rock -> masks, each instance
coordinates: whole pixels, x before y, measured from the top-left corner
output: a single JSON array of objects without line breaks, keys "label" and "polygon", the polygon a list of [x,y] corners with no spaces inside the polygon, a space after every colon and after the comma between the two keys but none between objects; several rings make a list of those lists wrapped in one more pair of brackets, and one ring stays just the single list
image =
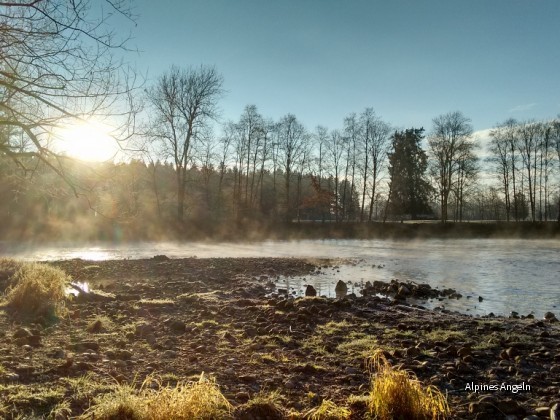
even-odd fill
[{"label": "rock", "polygon": [[162,353],[162,357],[165,358],[175,358],[178,356],[178,352],[173,350],[166,350]]},{"label": "rock", "polygon": [[518,404],[516,400],[501,400],[496,403],[497,409],[502,413],[508,415],[525,415],[525,409]]},{"label": "rock", "polygon": [[37,347],[41,345],[41,336],[39,335],[33,335],[29,337],[27,337],[27,343],[32,346],[35,347]]},{"label": "rock", "polygon": [[472,355],[472,350],[468,347],[462,347],[457,350],[457,355],[460,357],[464,357]]},{"label": "rock", "polygon": [[2,378],[9,381],[17,381],[20,379],[20,375],[17,375],[19,374],[9,372],[2,375]]},{"label": "rock", "polygon": [[21,376],[27,376],[31,375],[34,371],[34,368],[35,367],[24,364],[18,364],[14,369],[17,374]]},{"label": "rock", "polygon": [[550,312],[546,312],[544,316],[544,319],[549,322],[551,323],[556,322],[558,322],[558,320],[555,315],[554,313]]},{"label": "rock", "polygon": [[77,352],[83,352],[89,350],[91,350],[97,352],[99,349],[99,343],[95,341],[82,341],[71,346],[72,349]]},{"label": "rock", "polygon": [[53,348],[48,354],[48,356],[54,359],[64,359],[66,356],[66,352],[61,348],[60,348],[56,347],[58,348]]},{"label": "rock", "polygon": [[120,360],[128,360],[132,358],[133,354],[131,351],[127,350],[118,350],[114,352],[114,358]]},{"label": "rock", "polygon": [[27,328],[20,327],[14,332],[13,337],[14,338],[16,339],[21,338],[25,338],[33,336],[32,332]]},{"label": "rock", "polygon": [[153,326],[147,323],[140,323],[136,325],[135,330],[135,335],[142,338],[146,337],[152,334],[153,334],[154,330]]},{"label": "rock", "polygon": [[168,323],[169,328],[174,332],[179,333],[184,333],[186,330],[186,325],[183,321],[175,319],[171,319]]},{"label": "rock", "polygon": [[238,392],[235,396],[236,401],[237,401],[242,404],[247,403],[245,402],[249,401],[250,397],[249,393],[245,392]]},{"label": "rock", "polygon": [[478,298],[479,302],[482,302],[484,300],[482,296],[479,296]]},{"label": "rock", "polygon": [[171,259],[165,255],[156,255],[152,257],[152,260],[159,262],[168,261]]},{"label": "rock", "polygon": [[506,349],[506,353],[509,359],[513,359],[517,356],[519,355],[519,351],[515,348],[513,347],[508,347],[510,348]]},{"label": "rock", "polygon": [[292,379],[288,379],[284,384],[284,388],[291,390],[297,388],[297,382]]},{"label": "rock", "polygon": [[307,285],[305,292],[305,296],[317,296],[317,292],[315,288],[311,285]]},{"label": "rock", "polygon": [[405,350],[406,357],[414,357],[419,355],[420,354],[420,350],[416,347],[410,347]]},{"label": "rock", "polygon": [[348,288],[345,282],[341,280],[339,280],[336,285],[335,288],[335,293],[337,298],[342,298],[346,296],[348,292]]},{"label": "rock", "polygon": [[397,297],[404,298],[410,295],[410,289],[404,285],[402,285],[398,288],[397,293]]},{"label": "rock", "polygon": [[244,374],[246,375],[242,375],[238,376],[238,379],[243,382],[248,383],[253,383],[257,381],[257,377],[254,375],[248,374]]},{"label": "rock", "polygon": [[90,333],[98,333],[102,331],[103,331],[103,324],[101,320],[97,319],[88,326],[86,330]]}]

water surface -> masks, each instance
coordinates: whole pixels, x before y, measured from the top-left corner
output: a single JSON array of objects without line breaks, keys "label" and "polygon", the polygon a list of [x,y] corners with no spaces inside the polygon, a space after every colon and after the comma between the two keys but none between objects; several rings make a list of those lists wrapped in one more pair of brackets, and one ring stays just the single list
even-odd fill
[{"label": "water surface", "polygon": [[[350,259],[351,263],[322,269],[322,274],[303,278],[279,279],[279,285],[289,288],[292,293],[300,293],[306,284],[313,284],[322,295],[334,296],[334,285],[339,279],[349,282],[349,290],[359,291],[359,283],[376,280],[389,281],[394,278],[429,284],[433,287],[450,287],[456,289],[464,295],[464,299],[426,302],[427,306],[444,306],[449,309],[480,315],[491,313],[506,315],[513,311],[523,314],[533,313],[540,318],[547,310],[560,314],[560,240],[490,239],[427,239],[418,241],[400,240],[327,240],[271,241],[244,243],[143,243],[120,245],[101,244],[94,246],[56,245],[27,249],[23,248],[13,249],[5,244],[0,247],[0,253],[30,260],[54,260],[78,258],[93,260],[149,258],[162,253],[172,258],[195,257],[203,258],[216,257],[305,257]],[[480,303],[477,296],[481,296],[485,299]]]}]

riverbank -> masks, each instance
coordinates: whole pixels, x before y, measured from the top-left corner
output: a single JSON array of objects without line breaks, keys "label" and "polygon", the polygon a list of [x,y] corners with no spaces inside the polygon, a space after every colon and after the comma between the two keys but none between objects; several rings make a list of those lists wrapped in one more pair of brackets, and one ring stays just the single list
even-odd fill
[{"label": "riverbank", "polygon": [[72,416],[80,415],[103,396],[114,392],[117,383],[140,386],[148,375],[157,375],[163,384],[175,385],[178,381],[200,378],[202,372],[215,380],[223,394],[234,407],[235,418],[260,418],[244,416],[258,397],[273,393],[279,409],[277,418],[302,417],[326,400],[348,409],[356,419],[364,418],[371,377],[365,362],[375,349],[381,349],[391,364],[414,372],[424,385],[434,385],[448,396],[452,418],[494,419],[510,415],[520,419],[532,414],[547,418],[549,410],[560,398],[560,331],[557,323],[534,319],[476,318],[463,315],[424,310],[374,296],[340,299],[309,298],[289,299],[271,296],[273,280],[279,275],[306,276],[329,265],[328,261],[269,258],[215,259],[159,259],[91,262],[74,260],[51,263],[66,271],[76,281],[87,281],[91,287],[104,290],[85,299],[78,297],[67,304],[68,316],[53,325],[17,324],[4,310],[0,311],[0,330],[3,334],[0,352],[0,401],[5,417],[34,414],[44,416],[63,404]]}]

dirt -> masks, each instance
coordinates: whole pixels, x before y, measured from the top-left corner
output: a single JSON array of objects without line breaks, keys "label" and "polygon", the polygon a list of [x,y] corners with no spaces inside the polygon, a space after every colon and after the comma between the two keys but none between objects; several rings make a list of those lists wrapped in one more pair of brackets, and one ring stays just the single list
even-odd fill
[{"label": "dirt", "polygon": [[111,391],[116,383],[129,383],[139,387],[148,375],[157,375],[164,384],[175,385],[178,381],[195,380],[203,373],[215,379],[226,398],[235,406],[241,406],[260,392],[278,391],[285,410],[304,413],[326,399],[351,409],[355,418],[364,418],[365,404],[347,401],[350,396],[367,396],[371,389],[372,373],[365,362],[375,349],[382,349],[392,365],[413,372],[423,384],[435,386],[448,396],[453,418],[523,418],[531,414],[548,419],[550,408],[560,400],[560,329],[554,320],[483,318],[428,310],[374,296],[329,299],[320,297],[289,299],[272,294],[277,276],[303,276],[315,272],[326,261],[270,258],[258,259],[170,259],[160,256],[154,259],[95,262],[75,260],[51,263],[67,271],[75,281],[88,282],[94,292],[80,295],[67,303],[68,315],[52,324],[21,324],[0,309],[0,404],[7,416],[44,417],[64,402],[73,416],[81,415],[101,394]]}]

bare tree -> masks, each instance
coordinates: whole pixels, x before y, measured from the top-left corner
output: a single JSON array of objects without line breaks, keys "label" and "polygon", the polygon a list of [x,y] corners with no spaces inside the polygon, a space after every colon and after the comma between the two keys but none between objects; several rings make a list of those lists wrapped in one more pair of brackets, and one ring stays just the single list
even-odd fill
[{"label": "bare tree", "polygon": [[223,79],[214,67],[205,67],[181,69],[174,66],[167,72],[160,76],[155,85],[147,90],[147,97],[152,109],[153,120],[151,122],[150,138],[159,141],[162,148],[175,165],[177,190],[177,221],[183,221],[184,213],[188,165],[191,163],[191,155],[193,143],[206,126],[209,120],[218,118],[218,101],[223,93]]},{"label": "bare tree", "polygon": [[457,173],[460,169],[460,165],[461,157],[466,155],[475,148],[475,144],[471,138],[473,130],[469,118],[465,117],[461,112],[456,111],[443,115],[437,117],[433,119],[433,130],[431,135],[428,140],[431,157],[431,173],[434,178],[439,195],[441,210],[441,221],[446,222],[448,218],[448,202],[449,196],[453,189],[454,182],[456,182]]},{"label": "bare tree", "polygon": [[362,128],[366,147],[364,151],[369,161],[369,169],[364,172],[364,188],[366,188],[368,177],[371,183],[369,210],[368,221],[372,222],[375,200],[380,197],[377,193],[377,187],[380,181],[382,171],[387,159],[387,155],[390,145],[389,137],[391,132],[391,128],[389,124],[383,121],[381,118],[377,117],[371,108],[367,108],[362,114]]},{"label": "bare tree", "polygon": [[[552,142],[556,151],[557,155],[558,162],[558,175],[560,178],[560,114],[556,119],[551,122],[551,132]],[[557,220],[560,224],[560,189],[559,187],[558,200],[558,218]]]},{"label": "bare tree", "polygon": [[345,148],[343,138],[338,130],[332,130],[330,134],[330,140],[327,144],[326,148],[327,150],[327,156],[329,163],[330,176],[333,180],[334,184],[335,219],[338,223],[341,217],[340,212],[340,193],[339,189],[340,183],[340,176],[342,169],[342,161]]},{"label": "bare tree", "polygon": [[521,155],[524,168],[526,172],[528,187],[531,220],[536,222],[536,202],[537,162],[538,160],[537,155],[539,148],[539,138],[541,127],[534,121],[528,121],[518,126],[518,134],[519,136],[518,149]]},{"label": "bare tree", "polygon": [[[127,0],[108,0],[95,3],[90,0],[35,0],[26,2],[18,1],[0,3],[0,126],[7,128],[10,134],[0,141],[0,153],[11,158],[21,167],[26,169],[31,157],[38,159],[64,178],[77,194],[76,187],[65,173],[61,155],[56,152],[52,141],[58,130],[75,121],[86,121],[94,116],[99,120],[111,117],[111,125],[118,125],[113,134],[118,139],[126,138],[133,123],[135,112],[130,94],[136,82],[134,75],[123,63],[115,58],[115,50],[125,51],[128,37],[118,39],[111,27],[115,15],[126,18],[132,23],[133,15]],[[25,149],[18,148],[16,139],[25,138]]]},{"label": "bare tree", "polygon": [[491,155],[489,160],[495,164],[495,169],[501,180],[504,195],[506,210],[506,218],[509,222],[511,214],[518,221],[518,207],[516,199],[517,193],[516,189],[517,153],[517,145],[518,141],[517,136],[517,121],[513,119],[508,119],[503,123],[494,128],[490,133],[491,140],[489,148]]},{"label": "bare tree", "polygon": [[279,144],[280,156],[280,160],[284,169],[286,201],[286,218],[289,222],[292,218],[292,204],[290,195],[291,183],[291,177],[295,166],[300,159],[305,149],[305,144],[308,140],[308,136],[304,127],[293,114],[287,114],[277,125],[277,136]]}]

